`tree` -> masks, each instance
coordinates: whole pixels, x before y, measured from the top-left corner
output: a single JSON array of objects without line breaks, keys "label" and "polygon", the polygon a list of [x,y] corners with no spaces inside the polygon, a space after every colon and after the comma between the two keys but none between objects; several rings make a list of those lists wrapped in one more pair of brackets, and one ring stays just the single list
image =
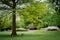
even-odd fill
[{"label": "tree", "polygon": [[55,23],[58,23],[56,25],[60,27],[60,22],[59,24],[60,20],[60,0],[48,0],[49,2],[50,3],[56,6],[53,6],[53,7],[56,12],[56,14],[57,16],[56,15],[57,19],[55,20],[59,20]]},{"label": "tree", "polygon": [[[41,25],[39,24],[42,24],[43,21],[41,20],[43,17],[47,9],[45,2],[33,2],[32,4],[24,9],[19,11],[20,15],[23,15],[25,19],[25,21],[28,20],[29,24],[32,23],[36,25],[33,25],[37,27],[38,25],[40,28]],[[27,24],[26,22],[25,24]],[[40,25],[40,26],[39,26],[39,25]]]},{"label": "tree", "polygon": [[0,0],[0,3],[3,4],[7,5],[11,10],[12,8],[12,35],[17,35],[16,32],[16,8],[19,3],[19,5],[25,3],[32,1],[30,0]]}]

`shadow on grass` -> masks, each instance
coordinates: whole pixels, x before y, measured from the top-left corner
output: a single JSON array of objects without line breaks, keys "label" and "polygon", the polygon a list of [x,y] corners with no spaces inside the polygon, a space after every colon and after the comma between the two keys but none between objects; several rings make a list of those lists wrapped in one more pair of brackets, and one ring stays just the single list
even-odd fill
[{"label": "shadow on grass", "polygon": [[8,37],[6,38],[13,37],[21,37],[21,35],[11,36],[11,34],[7,35],[9,34],[5,35],[4,33],[4,35],[0,35],[0,37]]},{"label": "shadow on grass", "polygon": [[[41,34],[38,33],[38,34],[33,33],[35,34],[25,34],[24,32],[22,35],[20,31],[20,35],[19,33],[17,36],[11,36],[11,33],[7,32],[0,32],[0,40],[40,40],[38,39],[45,40],[57,40],[55,39],[60,40],[60,32],[56,31],[57,32],[53,31],[49,31],[51,32],[44,32]],[[41,33],[41,32],[40,31],[40,33]]]},{"label": "shadow on grass", "polygon": [[3,38],[1,39],[6,38],[6,39],[9,38],[21,37],[19,38],[24,37],[30,37],[35,36],[33,37],[38,36],[36,37],[41,36],[59,36],[60,38],[60,32],[56,31],[58,32],[45,32],[44,34],[44,32],[41,34],[19,34],[16,36],[11,36],[11,33],[5,32],[0,32],[0,39]]},{"label": "shadow on grass", "polygon": [[19,34],[16,36],[11,36],[11,33],[4,32],[0,32],[0,38],[3,37],[8,37],[6,38],[15,37],[21,37],[30,36],[28,37],[35,36],[53,36],[51,35],[55,36],[54,35],[56,36],[57,33],[58,37],[60,35],[60,31],[58,32],[59,31],[55,32],[48,32],[40,34]]}]

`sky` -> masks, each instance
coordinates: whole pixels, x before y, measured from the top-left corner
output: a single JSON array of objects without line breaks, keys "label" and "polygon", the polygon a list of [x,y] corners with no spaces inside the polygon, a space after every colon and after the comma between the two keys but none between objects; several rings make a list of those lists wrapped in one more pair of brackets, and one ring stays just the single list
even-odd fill
[{"label": "sky", "polygon": [[37,1],[39,1],[42,2],[46,0],[34,0]]}]

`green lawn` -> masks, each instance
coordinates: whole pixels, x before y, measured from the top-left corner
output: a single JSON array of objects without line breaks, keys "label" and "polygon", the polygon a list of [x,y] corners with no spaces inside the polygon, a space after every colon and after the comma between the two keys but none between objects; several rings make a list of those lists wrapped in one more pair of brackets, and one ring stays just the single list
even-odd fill
[{"label": "green lawn", "polygon": [[[45,31],[35,30],[33,31],[21,32],[17,32],[18,35],[14,37],[10,36],[11,32],[5,32],[7,31],[1,32],[0,33],[0,40],[60,40],[60,31]],[[23,35],[20,34],[24,33],[23,34]]]}]

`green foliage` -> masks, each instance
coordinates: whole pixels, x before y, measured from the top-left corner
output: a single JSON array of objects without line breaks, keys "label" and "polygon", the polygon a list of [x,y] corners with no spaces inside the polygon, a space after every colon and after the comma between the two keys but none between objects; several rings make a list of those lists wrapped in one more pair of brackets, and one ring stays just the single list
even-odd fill
[{"label": "green foliage", "polygon": [[6,28],[11,27],[11,21],[12,23],[11,18],[11,14],[10,14],[5,10],[4,9],[0,16],[0,24],[2,28]]},{"label": "green foliage", "polygon": [[[51,21],[50,26],[52,24],[56,25],[60,25],[59,21],[60,23],[60,10],[59,12],[60,8],[60,5],[59,7],[60,3],[59,4],[60,0],[46,0],[49,1],[49,5],[53,5],[53,7],[51,6],[48,8],[55,10],[55,12],[53,12],[53,14],[51,18]],[[50,11],[52,11],[51,9]]]},{"label": "green foliage", "polygon": [[46,9],[47,9],[46,4],[47,3],[41,2],[37,2],[33,3],[29,6],[24,9],[19,11],[20,15],[23,15],[26,22],[27,21],[30,23],[36,24],[37,27],[37,23],[39,26],[43,21],[41,19],[45,13]]},{"label": "green foliage", "polygon": [[[20,5],[24,3],[26,4],[26,3],[32,2],[29,4],[30,6],[26,6],[27,7],[21,10],[18,10],[18,9],[16,10],[18,14],[19,12],[20,20],[19,21],[16,21],[16,25],[17,27],[24,27],[24,28],[28,28],[28,26],[34,26],[38,28],[46,27],[47,25],[60,25],[60,13],[55,11],[55,7],[56,7],[56,5],[52,3],[52,0],[48,0],[49,2],[48,4],[46,2],[33,2],[33,0],[19,0],[17,4]],[[0,14],[0,24],[4,28],[10,27],[12,25],[12,20],[11,19],[12,16],[11,16],[12,14],[8,14],[8,12],[3,10],[4,12]],[[7,5],[12,7],[13,3],[12,3],[12,0],[0,0],[0,1],[2,1],[2,3],[4,3],[7,4]],[[32,25],[32,24],[34,24]],[[9,5],[8,4],[9,4]],[[17,6],[17,5],[16,5]],[[17,8],[17,7],[16,7]],[[11,10],[12,10],[12,9]],[[15,10],[14,10],[15,11]]]},{"label": "green foliage", "polygon": [[31,23],[25,19],[24,20],[24,16],[22,14],[20,17],[20,20],[17,20],[16,23],[16,27],[21,28],[29,28],[27,26]]},{"label": "green foliage", "polygon": [[20,16],[20,20],[16,20],[16,27],[21,28],[19,27],[24,27],[24,21],[23,16]]}]

